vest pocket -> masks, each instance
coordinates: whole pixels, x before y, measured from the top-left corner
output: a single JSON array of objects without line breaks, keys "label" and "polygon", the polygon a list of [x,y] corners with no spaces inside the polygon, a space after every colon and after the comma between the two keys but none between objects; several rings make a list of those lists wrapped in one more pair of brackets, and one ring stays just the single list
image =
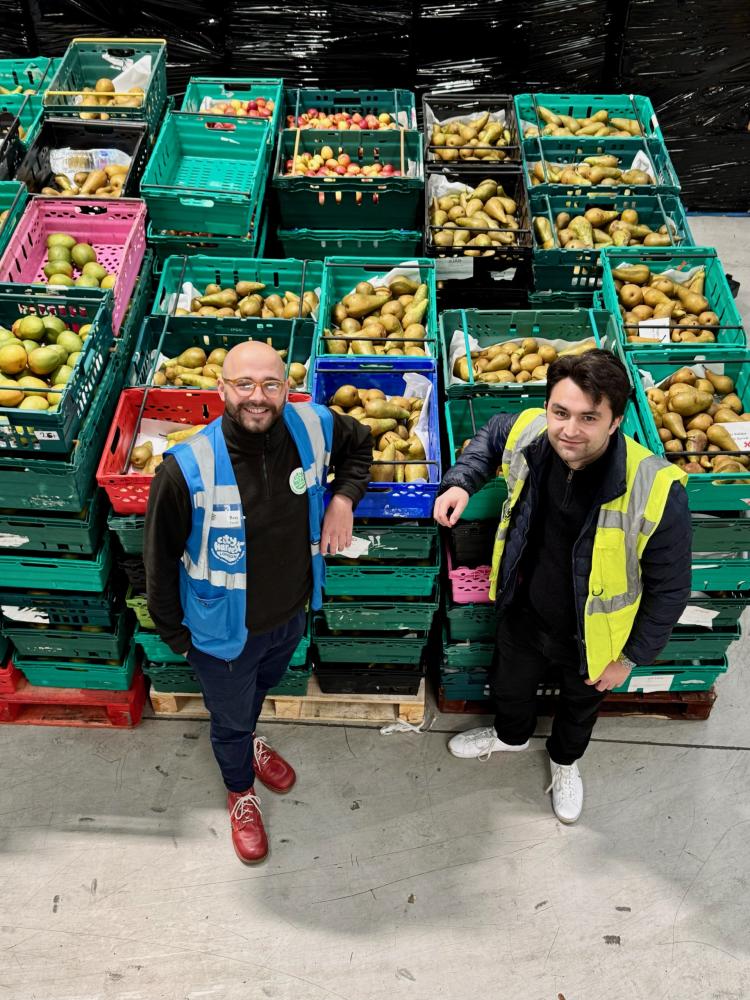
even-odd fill
[{"label": "vest pocket", "polygon": [[229,594],[211,598],[201,597],[196,595],[193,587],[188,586],[189,600],[188,605],[185,609],[185,618],[184,623],[190,631],[193,643],[199,649],[207,651],[218,642],[222,642],[229,638],[230,624],[230,608],[231,598]]}]

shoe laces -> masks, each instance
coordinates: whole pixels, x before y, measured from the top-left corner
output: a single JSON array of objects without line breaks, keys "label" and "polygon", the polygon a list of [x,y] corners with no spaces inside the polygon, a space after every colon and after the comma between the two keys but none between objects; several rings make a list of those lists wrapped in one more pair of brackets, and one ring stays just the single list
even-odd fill
[{"label": "shoe laces", "polygon": [[256,736],[254,740],[254,760],[260,769],[264,768],[270,760],[271,753],[271,749],[265,738]]},{"label": "shoe laces", "polygon": [[577,767],[575,763],[571,765],[558,765],[555,770],[550,783],[546,790],[546,794],[553,790],[561,797],[568,798],[575,796],[575,778],[577,775]]},{"label": "shoe laces", "polygon": [[497,737],[493,729],[489,727],[480,731],[472,737],[473,742],[478,746],[485,744],[485,749],[482,750],[477,759],[483,762],[490,760],[492,753],[492,744]]},{"label": "shoe laces", "polygon": [[262,817],[260,806],[260,800],[258,796],[251,792],[237,799],[231,811],[231,819],[241,826],[253,822],[258,818]]}]

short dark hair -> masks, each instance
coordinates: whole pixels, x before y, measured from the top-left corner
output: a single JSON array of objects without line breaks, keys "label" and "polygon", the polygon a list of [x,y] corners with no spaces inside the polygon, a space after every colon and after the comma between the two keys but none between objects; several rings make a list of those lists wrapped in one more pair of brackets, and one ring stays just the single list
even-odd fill
[{"label": "short dark hair", "polygon": [[593,349],[579,355],[565,355],[559,358],[549,366],[547,377],[546,398],[548,402],[554,386],[563,379],[570,378],[580,389],[591,397],[595,404],[599,404],[604,396],[608,400],[615,418],[624,415],[626,405],[631,392],[631,385],[625,366],[615,355],[608,351],[600,349]]}]

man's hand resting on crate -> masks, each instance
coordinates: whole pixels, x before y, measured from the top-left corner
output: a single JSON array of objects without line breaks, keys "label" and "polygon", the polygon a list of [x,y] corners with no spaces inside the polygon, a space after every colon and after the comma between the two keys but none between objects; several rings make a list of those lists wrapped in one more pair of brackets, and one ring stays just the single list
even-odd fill
[{"label": "man's hand resting on crate", "polygon": [[436,500],[433,512],[433,516],[437,523],[446,527],[453,527],[460,518],[468,503],[470,496],[468,492],[460,487],[451,487]]}]

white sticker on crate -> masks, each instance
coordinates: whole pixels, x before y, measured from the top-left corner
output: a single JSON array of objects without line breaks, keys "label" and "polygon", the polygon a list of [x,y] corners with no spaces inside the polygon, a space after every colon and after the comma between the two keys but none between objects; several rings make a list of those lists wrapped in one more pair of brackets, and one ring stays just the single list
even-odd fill
[{"label": "white sticker on crate", "polygon": [[631,677],[627,691],[631,692],[640,691],[645,693],[670,690],[674,679],[674,675],[663,674],[665,675],[652,675]]},{"label": "white sticker on crate", "polygon": [[454,257],[440,257],[436,258],[436,279],[439,280],[472,278],[474,273],[474,258],[465,256],[456,256]]},{"label": "white sticker on crate", "polygon": [[0,533],[0,548],[14,548],[21,547],[29,543],[30,539],[29,537],[21,535]]},{"label": "white sticker on crate", "polygon": [[4,616],[9,620],[41,624],[50,624],[49,615],[33,607],[2,606],[1,609]]}]

